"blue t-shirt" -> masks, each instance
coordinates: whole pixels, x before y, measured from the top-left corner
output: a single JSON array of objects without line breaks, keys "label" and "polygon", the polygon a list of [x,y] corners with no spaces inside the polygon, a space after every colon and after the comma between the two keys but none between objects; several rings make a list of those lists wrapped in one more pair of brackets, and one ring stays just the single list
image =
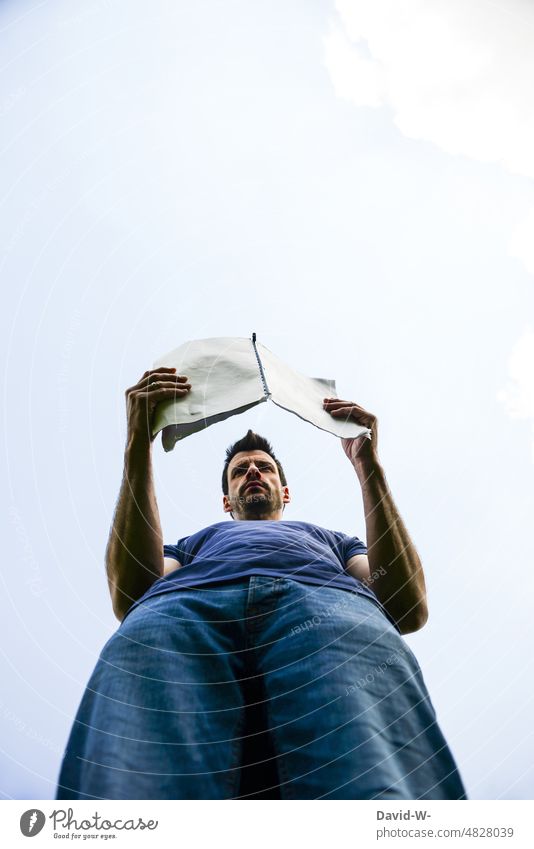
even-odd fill
[{"label": "blue t-shirt", "polygon": [[130,611],[147,598],[181,588],[195,587],[240,579],[254,575],[290,578],[304,583],[343,589],[363,594],[372,599],[388,615],[371,589],[345,571],[346,562],[354,555],[368,553],[365,544],[359,539],[306,522],[278,520],[219,521],[190,536],[180,539],[175,545],[164,545],[164,556],[178,560],[182,567],[156,581],[140,599],[131,607]]}]

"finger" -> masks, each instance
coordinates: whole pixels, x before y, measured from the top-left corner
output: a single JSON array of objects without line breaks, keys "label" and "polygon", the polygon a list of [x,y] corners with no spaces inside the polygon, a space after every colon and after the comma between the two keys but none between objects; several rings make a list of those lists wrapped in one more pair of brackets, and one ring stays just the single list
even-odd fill
[{"label": "finger", "polygon": [[162,372],[168,373],[172,372],[176,372],[176,368],[172,367],[165,367],[161,366],[151,370],[146,370],[142,376],[141,380],[150,375]]},{"label": "finger", "polygon": [[373,415],[366,411],[356,407],[352,406],[343,407],[327,410],[332,414],[342,413],[347,414],[352,414],[356,416],[375,420],[375,418]]},{"label": "finger", "polygon": [[369,414],[365,414],[350,408],[343,408],[341,409],[333,410],[329,411],[332,416],[347,420],[351,419],[357,423],[370,428],[375,424],[375,418]]},{"label": "finger", "polygon": [[151,391],[163,387],[176,389],[191,388],[191,384],[187,382],[187,378],[179,381],[176,376],[167,374],[158,376],[153,375],[136,385],[132,390],[139,391]]},{"label": "finger", "polygon": [[325,407],[325,411],[332,414],[337,413],[341,413],[358,415],[362,416],[371,415],[365,411],[355,407],[351,405],[344,405],[346,406]]},{"label": "finger", "polygon": [[168,390],[180,393],[184,391],[189,391],[191,388],[191,384],[187,383],[178,383],[161,380],[159,381],[155,381],[144,388],[144,390],[150,394],[158,392],[162,389]]},{"label": "finger", "polygon": [[363,410],[363,407],[358,407],[358,405],[354,404],[350,401],[327,401],[322,405],[330,410],[333,410],[350,407],[351,410],[356,409]]},{"label": "finger", "polygon": [[138,388],[144,388],[158,383],[167,382],[171,382],[173,385],[178,384],[185,384],[189,381],[186,375],[178,375],[173,373],[156,371],[152,371],[137,384]]},{"label": "finger", "polygon": [[339,417],[343,414],[357,421],[373,422],[377,419],[374,415],[358,405],[350,402],[342,402],[338,404],[331,403],[331,404],[326,403],[323,405],[326,412]]},{"label": "finger", "polygon": [[165,400],[182,397],[190,392],[191,387],[187,385],[182,386],[162,384],[134,390],[130,395],[135,399],[145,399],[153,401]]},{"label": "finger", "polygon": [[334,406],[348,406],[356,408],[364,412],[368,412],[364,408],[352,401],[347,401],[340,399],[324,399],[324,405],[329,407]]},{"label": "finger", "polygon": [[331,415],[339,415],[350,416],[356,418],[369,418],[365,414],[361,413],[353,408],[341,408],[339,409],[331,410],[329,411]]},{"label": "finger", "polygon": [[141,380],[138,384],[125,390],[125,395],[127,399],[133,394],[141,392],[152,392],[155,388],[156,390],[163,386],[166,388],[171,388],[176,391],[182,389],[191,390],[191,384],[186,382],[188,377],[182,376],[176,376],[171,374],[159,375],[160,379],[155,379],[155,374],[152,374],[151,376]]}]

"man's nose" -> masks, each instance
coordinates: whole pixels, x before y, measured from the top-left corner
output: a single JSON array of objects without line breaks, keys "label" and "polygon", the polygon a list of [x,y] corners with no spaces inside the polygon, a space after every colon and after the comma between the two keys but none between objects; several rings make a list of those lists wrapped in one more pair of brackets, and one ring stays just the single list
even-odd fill
[{"label": "man's nose", "polygon": [[246,477],[249,478],[256,478],[260,476],[260,474],[259,470],[256,465],[252,463],[249,466]]}]

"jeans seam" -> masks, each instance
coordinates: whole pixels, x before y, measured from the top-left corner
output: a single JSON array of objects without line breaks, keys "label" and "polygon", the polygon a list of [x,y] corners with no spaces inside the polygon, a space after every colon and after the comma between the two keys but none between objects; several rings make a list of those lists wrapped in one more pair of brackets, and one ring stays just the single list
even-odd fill
[{"label": "jeans seam", "polygon": [[234,733],[234,737],[231,744],[231,766],[229,767],[228,774],[226,781],[228,793],[228,799],[235,799],[238,795],[241,775],[242,759],[243,742],[242,738],[245,724],[244,709],[243,705]]}]

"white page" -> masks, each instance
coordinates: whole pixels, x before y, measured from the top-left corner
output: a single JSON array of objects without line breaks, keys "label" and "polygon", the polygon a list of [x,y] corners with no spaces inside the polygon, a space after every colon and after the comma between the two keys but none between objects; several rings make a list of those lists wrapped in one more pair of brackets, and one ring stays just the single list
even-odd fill
[{"label": "white page", "polygon": [[154,366],[176,367],[177,373],[188,376],[192,388],[184,397],[160,403],[156,408],[153,430],[153,435],[164,429],[162,441],[166,451],[172,450],[176,441],[217,422],[244,411],[266,400],[258,366],[251,339],[235,337],[217,337],[188,342],[158,359]]},{"label": "white page", "polygon": [[258,352],[261,360],[272,402],[319,428],[339,437],[353,438],[364,434],[370,435],[369,429],[352,422],[344,422],[332,417],[323,407],[323,398],[328,397],[337,397],[335,380],[307,377],[289,367],[266,347],[257,343]]}]

